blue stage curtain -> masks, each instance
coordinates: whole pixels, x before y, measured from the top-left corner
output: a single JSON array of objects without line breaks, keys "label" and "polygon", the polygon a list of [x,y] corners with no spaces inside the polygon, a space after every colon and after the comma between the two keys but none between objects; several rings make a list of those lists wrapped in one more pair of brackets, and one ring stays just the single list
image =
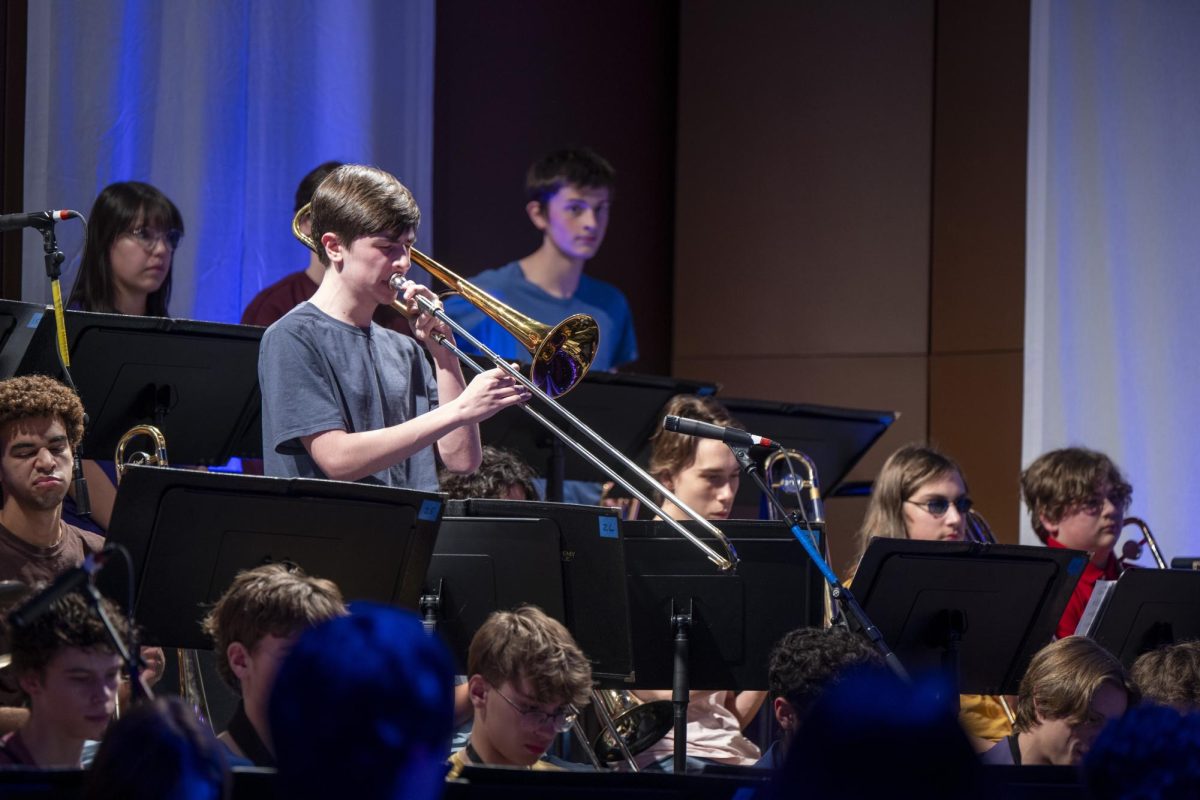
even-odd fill
[{"label": "blue stage curtain", "polygon": [[[1200,423],[1195,404],[1200,388],[1200,196],[1200,46],[1200,5],[1187,0],[1129,3],[1118,0],[1034,0],[1032,12],[1027,240],[1027,269],[1023,463],[1056,446],[1083,445],[1110,453],[1135,487],[1131,512],[1148,520],[1168,555],[1200,555],[1200,493],[1194,489],[1200,470]],[[1022,541],[1034,541],[1027,520]]]},{"label": "blue stage curtain", "polygon": [[[414,193],[425,214],[419,238],[431,242],[434,0],[40,0],[29,4],[25,209],[73,208],[87,214],[98,191],[113,181],[142,180],[158,186],[181,208],[187,232],[175,257],[171,316],[236,323],[256,291],[307,264],[307,252],[290,234],[294,192],[303,174],[327,159],[375,164],[397,175]],[[33,303],[49,300],[39,236],[26,232],[22,296]],[[60,242],[67,257],[64,291],[69,290],[79,259],[82,234],[77,223],[59,224]]]}]

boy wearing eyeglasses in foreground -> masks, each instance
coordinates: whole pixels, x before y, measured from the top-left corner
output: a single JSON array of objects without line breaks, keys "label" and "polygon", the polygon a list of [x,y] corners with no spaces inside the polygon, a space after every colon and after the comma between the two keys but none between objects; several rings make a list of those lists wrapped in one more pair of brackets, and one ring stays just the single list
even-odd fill
[{"label": "boy wearing eyeglasses in foreground", "polygon": [[1113,552],[1131,498],[1132,488],[1113,461],[1103,453],[1076,447],[1051,451],[1039,457],[1023,472],[1021,478],[1022,494],[1028,509],[1033,530],[1046,546],[1082,550],[1089,554],[1089,559],[1057,628],[1057,638],[1073,635],[1098,580],[1116,580],[1122,570]]},{"label": "boy wearing eyeglasses in foreground", "polygon": [[523,606],[513,611],[493,612],[475,634],[468,650],[468,693],[473,712],[473,729],[467,746],[450,757],[448,778],[456,778],[465,765],[492,765],[541,769],[558,769],[540,760],[558,734],[569,730],[579,707],[588,702],[592,681],[590,664],[565,627],[534,606]]}]

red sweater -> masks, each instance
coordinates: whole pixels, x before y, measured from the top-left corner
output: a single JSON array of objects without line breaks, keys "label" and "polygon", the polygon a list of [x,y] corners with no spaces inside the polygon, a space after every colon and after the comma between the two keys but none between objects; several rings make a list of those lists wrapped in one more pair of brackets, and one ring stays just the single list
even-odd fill
[{"label": "red sweater", "polygon": [[[1119,562],[1111,552],[1104,568],[1098,567],[1089,560],[1075,588],[1057,627],[1057,638],[1061,639],[1074,634],[1098,580],[1116,580],[1121,572]],[[1056,548],[1066,548],[1053,537],[1048,537],[1046,545]]]}]

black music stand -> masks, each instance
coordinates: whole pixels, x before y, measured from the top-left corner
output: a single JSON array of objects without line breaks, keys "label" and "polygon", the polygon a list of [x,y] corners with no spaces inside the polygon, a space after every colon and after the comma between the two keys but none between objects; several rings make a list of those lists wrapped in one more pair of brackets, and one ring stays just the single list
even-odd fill
[{"label": "black music stand", "polygon": [[[136,424],[154,424],[166,435],[170,459],[176,463],[213,465],[226,463],[233,456],[261,458],[261,403],[257,376],[258,348],[264,329],[257,327],[161,318],[67,311],[65,316],[72,375],[90,419],[82,450],[92,456],[112,453],[123,434]],[[62,378],[54,348],[54,326],[52,314],[44,314],[16,374],[40,373]]]},{"label": "black music stand", "polygon": [[869,544],[854,579],[853,590],[866,612],[910,673],[944,669],[956,691],[983,694],[1014,694],[1033,654],[1053,639],[1054,631],[1088,559],[1082,551],[1013,545],[991,545],[876,538]]},{"label": "black music stand", "polygon": [[[120,486],[107,539],[129,548],[134,566],[134,612],[149,644],[191,649],[212,649],[198,624],[206,610],[229,585],[238,571],[273,562],[296,563],[309,574],[333,580],[348,600],[363,599],[392,604],[416,610],[443,508],[442,495],[396,488],[311,479],[289,479],[149,467],[130,467]],[[126,570],[110,564],[99,581],[106,594],[125,603]]]},{"label": "black music stand", "polygon": [[448,800],[555,800],[561,798],[596,798],[619,797],[625,800],[738,800],[742,798],[762,796],[766,791],[772,774],[764,769],[737,775],[675,775],[651,772],[533,771],[526,769],[468,765],[461,772],[458,780],[446,782],[444,797]]},{"label": "black music stand", "polygon": [[[43,305],[7,300],[0,300],[0,380],[19,374],[20,365],[29,357],[29,349],[34,342],[43,317],[49,316],[50,309]],[[58,366],[56,359],[53,366],[57,372]]]},{"label": "black music stand", "polygon": [[[517,594],[497,598],[498,608],[510,607],[523,601],[535,602],[540,593],[558,592],[556,604],[542,609],[565,624],[593,664],[593,676],[600,685],[613,688],[626,688],[635,668],[630,629],[630,611],[624,587],[626,570],[623,543],[617,510],[602,507],[539,502],[473,499],[449,502],[436,553],[440,555],[459,544],[444,543],[443,537],[460,528],[475,530],[524,531],[523,537],[541,537],[545,547],[553,548],[554,561],[543,569],[516,565],[523,579],[513,584]],[[481,548],[503,549],[503,542],[477,537],[469,553],[479,553]],[[492,562],[498,566],[507,555],[495,555]],[[437,588],[432,579],[427,588]],[[555,614],[553,609],[561,609],[561,617]],[[448,612],[443,601],[443,616]],[[467,640],[476,628],[470,628]],[[455,594],[450,584],[449,595]]]},{"label": "black music stand", "polygon": [[1192,570],[1133,568],[1127,570],[1114,582],[1098,582],[1076,632],[1092,638],[1129,668],[1141,654],[1165,645],[1200,639],[1200,573]]},{"label": "black music stand", "polygon": [[444,517],[426,576],[421,602],[421,611],[427,626],[436,630],[454,654],[459,674],[466,674],[467,654],[471,639],[491,612],[527,604],[537,605],[551,617],[566,624],[566,615],[560,566],[561,552],[558,529],[550,521],[542,519],[514,519],[466,518],[453,512]]},{"label": "black music stand", "polygon": [[[816,567],[788,527],[778,522],[728,520],[716,523],[737,549],[740,559],[737,575],[717,574],[692,544],[662,522],[625,522],[623,526],[635,660],[635,688],[658,689],[671,686],[676,710],[675,771],[683,773],[686,748],[686,710],[688,690],[762,690],[768,688],[766,664],[770,650],[783,635],[796,628],[821,626],[824,613],[824,582]],[[717,549],[721,547],[694,522],[683,523]]]},{"label": "black music stand", "polygon": [[[805,404],[797,404],[721,397],[721,401],[736,419],[755,434],[766,436],[788,449],[798,450],[809,456],[817,467],[822,493],[831,496],[854,466],[899,416],[899,412],[864,410]],[[734,501],[735,512],[764,516],[761,494],[752,482],[744,480]],[[785,504],[791,509],[797,503],[790,498]]]},{"label": "black music stand", "polygon": [[[677,394],[713,395],[717,388],[714,383],[623,373],[589,372],[577,387],[559,399],[560,403],[617,449],[635,461],[649,452],[649,438],[657,428],[663,407],[670,398]],[[570,450],[532,418],[516,408],[503,411],[481,424],[481,435],[485,443],[514,450],[539,473],[547,476],[546,500],[562,500],[561,485],[564,480],[603,482],[608,478]],[[582,439],[575,430],[562,423],[559,414],[538,407],[557,425],[564,428],[573,438]]]}]

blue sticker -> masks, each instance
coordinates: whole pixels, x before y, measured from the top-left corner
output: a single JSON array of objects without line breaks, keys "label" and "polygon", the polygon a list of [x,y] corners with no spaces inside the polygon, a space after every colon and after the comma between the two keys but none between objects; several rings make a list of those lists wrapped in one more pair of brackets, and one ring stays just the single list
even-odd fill
[{"label": "blue sticker", "polygon": [[419,519],[425,521],[435,521],[439,518],[442,505],[441,500],[425,499],[422,503],[418,516]]},{"label": "blue sticker", "polygon": [[27,324],[27,328],[36,328],[40,322],[43,316],[43,312],[37,312],[31,315],[29,322]]},{"label": "blue sticker", "polygon": [[607,516],[599,518],[599,536],[606,538],[618,538],[618,521],[616,517]]},{"label": "blue sticker", "polygon": [[1067,567],[1069,576],[1074,577],[1081,575],[1087,562],[1086,558],[1082,556],[1079,556],[1074,558],[1069,562]]}]

